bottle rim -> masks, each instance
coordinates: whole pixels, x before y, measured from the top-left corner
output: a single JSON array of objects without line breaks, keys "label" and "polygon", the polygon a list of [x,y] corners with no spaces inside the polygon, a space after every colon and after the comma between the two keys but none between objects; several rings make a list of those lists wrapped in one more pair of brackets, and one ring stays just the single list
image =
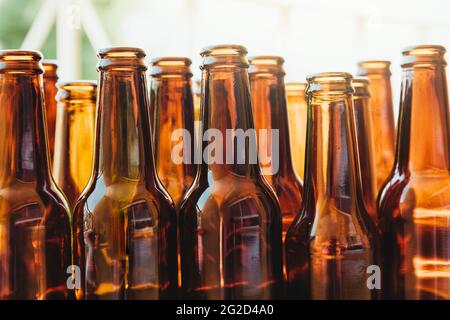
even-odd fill
[{"label": "bottle rim", "polygon": [[445,65],[447,64],[444,56],[446,52],[445,47],[440,45],[431,45],[421,44],[423,45],[409,46],[402,50],[402,54],[403,56],[401,66],[403,68],[407,68],[412,67],[416,68],[425,67],[430,67],[434,65]]},{"label": "bottle rim", "polygon": [[322,73],[318,73],[312,74],[307,76],[307,81],[308,85],[306,90],[307,94],[325,94],[329,95],[334,94],[350,94],[354,92],[354,90],[351,84],[352,78],[353,78],[351,74],[346,72],[324,72]]},{"label": "bottle rim", "polygon": [[369,86],[370,81],[368,77],[362,76],[354,76],[352,80],[352,86],[354,90],[353,97],[358,98],[370,97]]},{"label": "bottle rim", "polygon": [[99,59],[97,66],[98,71],[102,71],[110,69],[116,71],[132,71],[136,69],[143,71],[147,70],[147,67],[144,62],[144,59],[146,55],[145,51],[143,49],[136,47],[110,47],[108,48],[104,48],[99,50],[97,55]]},{"label": "bottle rim", "polygon": [[285,84],[286,95],[306,94],[307,83],[305,82],[289,82]]},{"label": "bottle rim", "polygon": [[242,45],[226,44],[221,44],[219,45],[214,45],[203,48],[200,54],[203,59],[202,64],[200,67],[201,70],[211,67],[220,68],[234,68],[239,67],[248,68],[249,64],[246,56],[248,52],[246,48]]},{"label": "bottle rim", "polygon": [[384,74],[388,76],[392,75],[391,74],[390,68],[391,64],[391,62],[387,60],[366,60],[358,62],[357,67],[358,65],[358,70],[357,74],[361,76],[365,76],[379,74]]},{"label": "bottle rim", "polygon": [[58,64],[56,60],[50,59],[44,59],[42,62],[43,67],[44,71],[44,78],[58,78],[57,74]]},{"label": "bottle rim", "polygon": [[44,71],[42,63],[43,56],[41,52],[35,50],[9,49],[4,50],[0,50],[0,71],[4,72],[13,73],[17,72],[20,73],[32,71],[42,75]]},{"label": "bottle rim", "polygon": [[166,75],[171,76],[183,76],[192,77],[193,75],[190,68],[192,62],[190,58],[178,56],[171,56],[169,57],[157,57],[151,60],[150,65],[150,70],[149,74],[152,76],[162,76]]},{"label": "bottle rim", "polygon": [[55,86],[59,89],[56,96],[56,100],[60,102],[67,100],[95,100],[97,93],[97,81],[93,80],[77,80],[75,81],[70,81],[58,82]]},{"label": "bottle rim", "polygon": [[249,64],[249,74],[259,74],[263,75],[265,74],[272,75],[270,74],[286,75],[283,66],[285,59],[280,56],[262,55],[264,56],[253,56],[248,58]]}]

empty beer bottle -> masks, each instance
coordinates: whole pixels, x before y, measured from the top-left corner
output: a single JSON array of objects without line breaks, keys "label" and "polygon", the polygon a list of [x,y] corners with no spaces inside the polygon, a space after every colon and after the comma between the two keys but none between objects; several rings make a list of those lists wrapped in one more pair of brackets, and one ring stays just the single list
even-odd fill
[{"label": "empty beer bottle", "polygon": [[90,179],[92,168],[92,160],[94,145],[94,132],[96,105],[96,96],[97,86],[95,81],[72,81],[58,84],[57,103],[56,129],[55,146],[55,154],[53,166],[53,176],[57,184],[67,197],[71,209],[74,209],[77,200]]},{"label": "empty beer bottle", "polygon": [[385,298],[402,299],[450,299],[450,152],[450,121],[445,68],[445,48],[440,46],[423,45],[404,49],[402,65],[403,73],[396,154],[393,170],[378,195],[378,209],[383,249],[383,293]]},{"label": "empty beer bottle", "polygon": [[92,177],[76,206],[75,213],[76,260],[81,269],[82,279],[82,290],[77,292],[78,298],[95,299],[156,299],[173,298],[176,293],[177,284],[176,227],[176,213],[170,197],[159,182],[154,165],[150,129],[148,97],[146,89],[145,66],[144,61],[145,53],[141,49],[128,47],[117,47],[99,51],[98,69],[100,73],[93,170]]},{"label": "empty beer bottle", "polygon": [[192,87],[191,79],[192,75],[190,68],[191,60],[187,58],[177,57],[167,57],[153,60],[150,68],[151,82],[150,94],[151,98],[151,114],[156,167],[159,178],[171,196],[176,206],[178,206],[184,194],[193,182],[195,166],[192,160],[194,155],[194,113]]},{"label": "empty beer bottle", "polygon": [[0,121],[0,299],[64,299],[70,296],[66,283],[72,263],[70,215],[67,203],[51,177],[49,166],[49,154],[47,142],[43,98],[41,53],[35,51],[13,50],[0,51],[0,104],[2,112]]},{"label": "empty beer bottle", "polygon": [[352,84],[354,90],[353,99],[353,113],[355,124],[355,140],[356,138],[355,149],[356,156],[355,163],[359,168],[360,176],[356,179],[360,179],[360,183],[362,187],[362,198],[367,212],[376,226],[378,220],[376,210],[376,199],[378,191],[377,186],[372,128],[372,122],[369,101],[370,95],[368,87],[369,83],[368,78],[364,77],[353,77]]},{"label": "empty beer bottle", "polygon": [[257,56],[249,59],[250,63],[249,70],[253,112],[258,145],[259,159],[263,174],[276,193],[281,209],[282,217],[283,243],[287,231],[293,220],[300,210],[302,202],[302,184],[295,172],[292,163],[290,148],[290,141],[284,82],[285,73],[283,67],[284,59],[276,56]]},{"label": "empty beer bottle", "polygon": [[236,45],[220,45],[206,48],[202,52],[202,102],[201,112],[203,124],[202,164],[198,166],[196,177],[181,206],[180,217],[182,268],[182,287],[185,298],[202,299],[270,299],[279,297],[282,286],[281,225],[281,213],[273,192],[261,174],[257,158],[256,136],[254,130],[246,55],[247,51],[244,47]]},{"label": "empty beer bottle", "polygon": [[358,64],[358,75],[369,77],[370,106],[374,148],[375,165],[377,184],[377,191],[378,191],[391,171],[394,162],[395,150],[395,130],[393,106],[392,92],[390,78],[391,74],[389,61],[363,61]]},{"label": "empty beer bottle", "polygon": [[359,186],[355,177],[358,171],[354,163],[353,139],[352,96],[351,75],[346,73],[322,73],[309,76],[307,89],[308,101],[308,118],[304,197],[302,209],[289,229],[286,237],[287,279],[288,298],[337,299],[371,299],[371,291],[367,284],[367,267],[376,263],[376,235],[371,225],[367,225],[367,215],[357,193]]},{"label": "empty beer bottle", "polygon": [[303,182],[304,176],[304,164],[305,160],[306,138],[307,114],[306,91],[306,83],[286,83],[285,90],[286,88],[287,106],[288,116],[290,137],[292,157],[294,168],[299,177]]},{"label": "empty beer bottle", "polygon": [[58,80],[57,70],[58,66],[56,62],[51,60],[43,60],[44,73],[43,78],[44,94],[44,98],[46,113],[47,134],[48,138],[48,142],[50,154],[50,163],[53,164],[54,148],[55,139],[56,117],[57,109],[56,105],[56,101],[55,97],[57,93],[57,89],[56,84]]}]

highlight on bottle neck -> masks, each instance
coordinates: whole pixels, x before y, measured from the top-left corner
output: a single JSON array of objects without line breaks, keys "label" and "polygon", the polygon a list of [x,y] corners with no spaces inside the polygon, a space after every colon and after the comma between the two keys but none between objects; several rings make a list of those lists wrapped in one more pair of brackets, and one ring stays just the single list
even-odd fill
[{"label": "highlight on bottle neck", "polygon": [[324,73],[320,73],[309,75],[307,78],[307,83],[308,83],[306,91],[308,96],[337,96],[342,95],[353,94],[354,90],[352,86],[352,80],[353,78],[351,74],[344,72],[326,72]]},{"label": "highlight on bottle neck", "polygon": [[286,95],[289,96],[305,96],[306,94],[307,83],[301,82],[291,82],[285,84]]},{"label": "highlight on bottle neck", "polygon": [[25,50],[0,50],[0,73],[30,73],[42,74],[44,71],[43,66],[41,62],[43,57],[39,51]]},{"label": "highlight on bottle neck", "polygon": [[280,76],[285,76],[284,66],[283,68],[284,60],[281,56],[256,56],[254,57],[250,57],[249,60],[250,65],[249,70],[249,74],[257,76],[271,76],[275,75]]},{"label": "highlight on bottle neck", "polygon": [[97,85],[96,81],[84,80],[79,81],[72,81],[57,83],[58,92],[56,96],[56,101],[61,102],[79,100],[89,100],[95,103],[97,91]]},{"label": "highlight on bottle neck", "polygon": [[164,78],[177,77],[175,78],[182,77],[191,78],[193,75],[190,67],[192,62],[189,58],[183,57],[161,57],[153,59],[151,62],[149,74],[153,77],[159,77]]},{"label": "highlight on bottle neck", "polygon": [[361,76],[366,76],[381,75],[389,77],[391,74],[390,67],[391,63],[390,61],[382,60],[369,60],[365,61],[362,61],[358,63],[358,67],[357,74]]},{"label": "highlight on bottle neck", "polygon": [[99,60],[97,67],[98,71],[146,71],[147,69],[145,64],[144,59],[146,55],[143,49],[132,47],[113,47],[99,50],[98,54]]},{"label": "highlight on bottle neck", "polygon": [[446,61],[444,57],[446,50],[443,46],[437,45],[419,45],[406,48],[402,51],[403,58],[401,64],[402,68],[429,68],[441,66],[446,66]]},{"label": "highlight on bottle neck", "polygon": [[48,60],[44,59],[42,63],[44,71],[44,75],[43,75],[45,79],[52,79],[57,80],[58,78],[57,72],[58,66],[57,62],[54,60]]},{"label": "highlight on bottle neck", "polygon": [[370,97],[369,88],[369,79],[366,77],[356,76],[358,77],[353,77],[352,82],[352,86],[354,90],[353,97],[356,98],[368,98]]},{"label": "highlight on bottle neck", "polygon": [[203,59],[202,64],[200,68],[202,70],[212,68],[234,68],[239,67],[244,68],[248,68],[249,64],[247,58],[246,59],[247,50],[244,46],[238,45],[216,45],[207,47],[202,50],[201,55]]}]

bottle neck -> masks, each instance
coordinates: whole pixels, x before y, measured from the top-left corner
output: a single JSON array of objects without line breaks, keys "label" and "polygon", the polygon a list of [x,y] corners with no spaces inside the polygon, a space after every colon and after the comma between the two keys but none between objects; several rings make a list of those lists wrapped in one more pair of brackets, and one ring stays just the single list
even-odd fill
[{"label": "bottle neck", "polygon": [[412,173],[416,172],[429,173],[445,171],[450,172],[450,122],[445,71],[444,66],[425,68],[405,68],[403,72],[402,92],[401,97],[396,156],[396,169],[401,173]]},{"label": "bottle neck", "polygon": [[203,73],[204,95],[202,101],[202,160],[201,173],[212,172],[214,178],[219,179],[229,174],[240,176],[258,176],[260,172],[257,156],[257,146],[251,107],[251,98],[248,74],[246,67],[232,67],[204,68]]},{"label": "bottle neck", "polygon": [[[255,121],[255,126],[258,140],[259,154],[259,161],[265,175],[272,176],[288,177],[293,175],[294,171],[291,158],[290,142],[286,102],[283,75],[265,75],[253,74],[250,76],[252,89],[252,98]],[[271,131],[278,134],[272,135]],[[266,137],[262,137],[265,133]],[[265,170],[267,165],[268,170]]]},{"label": "bottle neck", "polygon": [[45,111],[43,107],[42,82],[42,76],[33,72],[24,72],[19,74],[6,73],[0,74],[0,103],[3,115],[0,119],[0,187],[4,187],[17,181],[26,182],[35,182],[40,186],[51,183],[49,164],[49,158],[45,124]]},{"label": "bottle neck", "polygon": [[131,180],[138,181],[153,181],[155,177],[147,105],[147,98],[145,82],[145,71],[129,70],[124,71],[116,70],[100,72],[100,77],[96,134],[96,148],[97,152],[95,156],[94,174],[103,176],[107,185]]}]

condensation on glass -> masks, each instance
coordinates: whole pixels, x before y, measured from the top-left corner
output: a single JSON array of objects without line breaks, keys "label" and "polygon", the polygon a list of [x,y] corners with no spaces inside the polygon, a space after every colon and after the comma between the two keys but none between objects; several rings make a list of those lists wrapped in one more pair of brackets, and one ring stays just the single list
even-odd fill
[{"label": "condensation on glass", "polygon": [[148,98],[144,62],[145,53],[142,49],[127,47],[118,47],[99,50],[99,82],[98,107],[95,131],[95,145],[92,177],[76,206],[74,215],[75,231],[75,258],[82,271],[82,288],[76,293],[79,299],[164,299],[176,297],[177,285],[177,225],[175,209],[171,199],[157,178],[151,141]]},{"label": "condensation on glass", "polygon": [[73,210],[78,199],[81,193],[86,186],[91,176],[94,145],[94,135],[97,86],[95,81],[71,81],[57,84],[58,92],[56,96],[57,103],[55,144],[53,166],[52,172],[56,183],[64,193],[72,210]]},{"label": "condensation on glass", "polygon": [[57,71],[58,65],[56,61],[52,60],[43,60],[43,64],[44,72],[43,76],[44,98],[46,113],[46,119],[48,142],[50,154],[50,163],[53,164],[54,150],[55,139],[56,119],[56,115],[57,111],[56,102],[57,87],[56,86],[58,79]]},{"label": "condensation on glass", "polygon": [[42,78],[43,68],[41,63],[42,55],[37,51],[9,50],[0,52],[0,107],[1,111],[0,126],[0,299],[69,299],[71,295],[66,285],[66,281],[70,274],[72,262],[70,212],[67,203],[51,177],[50,170],[49,152],[47,142]]},{"label": "condensation on glass", "polygon": [[305,160],[306,138],[307,116],[306,87],[306,83],[297,82],[299,83],[286,83],[285,87],[286,91],[287,104],[289,127],[292,158],[293,164],[296,172],[303,181],[304,177],[304,166]]},{"label": "condensation on glass", "polygon": [[383,247],[384,299],[450,299],[450,122],[446,74],[445,48],[441,46],[422,45],[408,48],[403,51],[402,69],[403,73],[395,164],[392,171],[378,195],[378,210]]},{"label": "condensation on glass", "polygon": [[357,178],[358,168],[354,163],[354,123],[352,115],[352,96],[351,75],[346,73],[322,73],[307,77],[308,113],[307,141],[303,207],[289,229],[286,237],[287,279],[287,297],[291,299],[372,299],[375,292],[370,290],[367,284],[367,268],[377,263],[377,240],[376,233],[358,194],[360,188]]},{"label": "condensation on glass", "polygon": [[[257,146],[254,131],[247,131],[254,128],[246,55],[247,51],[244,47],[235,45],[220,45],[206,48],[202,52],[202,116],[204,139],[202,145],[203,157],[193,184],[181,206],[180,217],[182,268],[182,289],[184,298],[199,299],[273,299],[281,295],[283,277],[282,272],[281,213],[275,195],[261,174],[257,159]],[[231,134],[227,145],[227,131]]]}]

